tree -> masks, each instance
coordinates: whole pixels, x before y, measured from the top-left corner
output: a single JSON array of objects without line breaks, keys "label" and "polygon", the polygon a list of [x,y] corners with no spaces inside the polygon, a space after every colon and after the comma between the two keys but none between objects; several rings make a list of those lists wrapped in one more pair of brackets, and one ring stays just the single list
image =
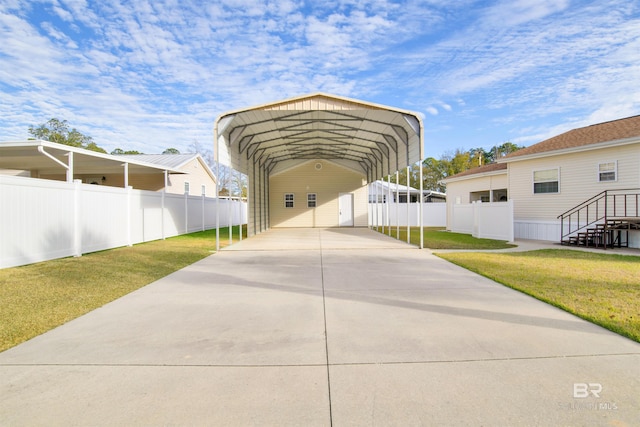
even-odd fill
[{"label": "tree", "polygon": [[217,175],[217,180],[219,187],[219,194],[225,196],[237,196],[246,197],[248,193],[247,186],[247,179],[246,175],[237,172],[227,166],[221,164],[219,170],[215,163],[212,149],[204,147],[197,139],[194,139],[189,147],[192,151],[201,155],[204,160]]},{"label": "tree", "polygon": [[493,148],[497,154],[496,156],[496,160],[497,158],[505,156],[522,148],[524,148],[523,146],[519,146],[511,142],[506,142],[494,148]]},{"label": "tree", "polygon": [[441,161],[431,157],[429,157],[423,161],[423,188],[426,190],[432,190],[444,192],[447,188],[439,182],[446,177],[446,170],[447,166],[446,162]]},{"label": "tree", "polygon": [[164,154],[180,154],[180,151],[178,149],[172,148],[168,148],[161,153]]},{"label": "tree", "polygon": [[120,148],[115,148],[110,154],[114,155],[118,155],[141,154],[145,154],[135,150],[123,150]]},{"label": "tree", "polygon": [[107,154],[107,152],[96,144],[91,137],[83,134],[74,128],[70,129],[67,120],[60,120],[56,118],[52,118],[47,122],[36,127],[29,125],[28,132],[35,138],[57,143],[86,149]]}]

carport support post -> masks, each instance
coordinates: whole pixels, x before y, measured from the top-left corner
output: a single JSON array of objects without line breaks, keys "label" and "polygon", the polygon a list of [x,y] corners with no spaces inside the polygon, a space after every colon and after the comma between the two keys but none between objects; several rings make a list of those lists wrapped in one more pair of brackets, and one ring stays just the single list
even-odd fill
[{"label": "carport support post", "polygon": [[396,201],[395,199],[396,205],[396,239],[400,240],[399,239],[400,235],[399,212],[399,171],[396,171]]},{"label": "carport support post", "polygon": [[410,189],[410,166],[407,166],[407,170],[406,168],[407,174],[406,182],[407,188],[407,243],[410,243]]},{"label": "carport support post", "polygon": [[214,125],[214,139],[216,167],[216,186],[215,184],[216,193],[216,252],[219,252],[220,248],[219,239],[219,209],[220,205],[219,200],[220,173],[219,151],[218,130],[218,118]]},{"label": "carport support post", "polygon": [[[228,202],[228,210],[227,208],[229,219],[229,245],[231,245],[233,241],[232,238],[233,225],[233,221],[232,214],[233,214],[232,209],[232,205],[231,207],[232,201],[231,192],[231,188],[229,188],[229,196],[227,200]],[[231,187],[231,185],[228,186]]]},{"label": "carport support post", "polygon": [[375,218],[374,222],[375,222],[376,231],[378,231],[378,227],[380,226],[380,220],[378,217],[378,180],[376,179],[373,183],[374,186],[373,191],[373,195],[376,199],[375,203],[373,205],[376,211]]},{"label": "carport support post", "polygon": [[419,170],[420,192],[419,201],[420,205],[419,212],[419,217],[420,239],[420,249],[424,248],[423,224],[424,201],[423,198],[424,198],[423,191],[423,172],[422,167],[423,165],[421,160],[420,163]]},{"label": "carport support post", "polygon": [[238,207],[238,218],[239,236],[239,240],[242,241],[243,236],[243,232],[242,227],[243,223],[242,218],[243,218],[242,211],[243,211],[242,206],[242,180],[240,174],[240,172],[236,171],[236,179],[239,184]]},{"label": "carport support post", "polygon": [[390,182],[390,175],[387,175],[387,187],[386,208],[386,215],[387,219],[386,220],[387,230],[388,236],[391,236],[390,212],[390,210],[389,205],[391,197]]}]

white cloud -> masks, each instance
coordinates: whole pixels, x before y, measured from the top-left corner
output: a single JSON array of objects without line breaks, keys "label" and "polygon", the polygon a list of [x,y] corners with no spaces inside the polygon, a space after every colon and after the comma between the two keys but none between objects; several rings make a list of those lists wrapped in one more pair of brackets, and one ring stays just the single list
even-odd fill
[{"label": "white cloud", "polygon": [[[202,5],[190,0],[117,1],[55,0],[40,3],[5,0],[0,5],[0,55],[4,60],[0,72],[0,128],[5,135],[24,134],[28,125],[41,123],[52,117],[64,118],[93,136],[100,145],[156,152],[173,145],[181,149],[195,139],[210,141],[213,119],[222,112],[306,93],[323,91],[426,112],[439,129],[456,129],[448,120],[482,116],[485,111],[508,111],[508,118],[486,118],[483,122],[515,127],[524,121],[569,113],[578,117],[573,123],[636,113],[640,107],[636,82],[640,80],[640,29],[637,6],[621,0],[570,7],[568,0],[502,0],[486,7],[470,0],[457,2],[444,1],[336,0],[321,2],[262,0],[223,0]],[[541,135],[544,129],[533,126],[527,136],[524,130],[513,133],[523,138]]]}]

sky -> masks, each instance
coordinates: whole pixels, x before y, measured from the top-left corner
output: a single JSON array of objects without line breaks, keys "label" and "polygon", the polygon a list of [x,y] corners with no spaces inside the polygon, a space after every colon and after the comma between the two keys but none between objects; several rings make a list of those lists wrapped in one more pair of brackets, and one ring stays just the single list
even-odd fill
[{"label": "sky", "polygon": [[439,158],[458,149],[489,148],[509,141],[524,147],[577,127],[640,114],[640,0],[506,0],[484,1],[462,0],[227,0],[213,1],[165,0],[0,0],[0,141],[28,139],[28,126],[36,126],[54,118],[64,120],[108,151],[118,148],[153,154],[172,148],[188,153],[195,143],[213,148],[213,123],[222,113],[307,94],[322,92],[417,112],[424,120],[425,156]]}]

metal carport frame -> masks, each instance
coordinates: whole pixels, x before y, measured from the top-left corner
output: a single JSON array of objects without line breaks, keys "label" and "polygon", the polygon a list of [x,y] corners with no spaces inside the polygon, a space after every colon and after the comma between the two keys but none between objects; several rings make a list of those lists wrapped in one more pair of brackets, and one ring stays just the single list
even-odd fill
[{"label": "metal carport frame", "polygon": [[[248,194],[249,209],[248,232],[250,236],[270,228],[269,207],[269,177],[273,171],[284,164],[300,164],[309,160],[321,159],[330,161],[364,175],[368,184],[423,160],[423,127],[421,118],[417,113],[323,93],[316,93],[240,110],[224,113],[216,119],[214,127],[214,151],[219,173],[221,163],[249,176]],[[422,247],[422,205],[420,205],[420,247]],[[219,251],[219,232],[217,232],[217,248]],[[219,215],[215,222],[219,230]]]}]

